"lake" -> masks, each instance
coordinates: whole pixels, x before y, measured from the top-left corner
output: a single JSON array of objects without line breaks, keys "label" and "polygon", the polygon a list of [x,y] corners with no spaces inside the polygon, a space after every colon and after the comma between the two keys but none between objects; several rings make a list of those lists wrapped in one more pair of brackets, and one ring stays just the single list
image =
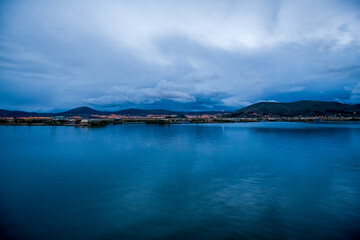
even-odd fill
[{"label": "lake", "polygon": [[110,126],[102,128],[85,128],[41,126],[0,126],[0,232],[3,239],[45,240],[140,239],[360,239],[360,123],[349,122],[335,123],[297,123],[259,122],[250,123],[163,125],[130,124]]}]

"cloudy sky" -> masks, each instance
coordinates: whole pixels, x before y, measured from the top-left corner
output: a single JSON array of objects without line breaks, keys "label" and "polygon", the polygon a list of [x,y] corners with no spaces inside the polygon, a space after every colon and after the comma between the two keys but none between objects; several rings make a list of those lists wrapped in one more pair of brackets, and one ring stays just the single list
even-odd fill
[{"label": "cloudy sky", "polygon": [[188,110],[232,110],[260,101],[273,101],[286,102],[306,99],[360,103],[360,3],[355,0],[270,0],[176,1],[138,1],[76,0],[42,1],[0,0],[0,108],[33,111],[56,111],[85,105],[98,109],[111,110],[131,107]]}]

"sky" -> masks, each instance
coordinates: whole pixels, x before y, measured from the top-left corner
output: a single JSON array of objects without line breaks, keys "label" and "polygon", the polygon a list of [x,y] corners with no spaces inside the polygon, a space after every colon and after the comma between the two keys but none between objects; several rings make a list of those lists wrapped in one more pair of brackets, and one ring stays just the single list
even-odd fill
[{"label": "sky", "polygon": [[245,0],[202,1],[196,0],[168,1],[76,0],[42,1],[0,0],[0,109],[46,112],[65,110],[80,106],[87,106],[100,110],[117,110],[132,107],[147,109],[200,110],[235,110],[260,101],[290,102],[300,100],[312,100],[335,101],[352,104],[360,103],[360,1],[338,0]]}]

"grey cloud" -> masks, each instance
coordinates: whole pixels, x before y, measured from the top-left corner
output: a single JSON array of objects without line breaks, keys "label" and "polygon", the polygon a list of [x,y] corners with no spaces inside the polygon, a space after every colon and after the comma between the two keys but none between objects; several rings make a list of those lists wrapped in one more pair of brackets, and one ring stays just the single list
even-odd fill
[{"label": "grey cloud", "polygon": [[153,88],[129,89],[122,87],[116,87],[107,94],[96,98],[90,98],[85,102],[95,105],[115,105],[113,104],[121,105],[125,103],[152,103],[157,101],[166,100],[170,100],[179,102],[183,103],[190,102],[194,102],[195,98],[188,93],[187,87],[177,86],[175,83],[162,80]]},{"label": "grey cloud", "polygon": [[[0,8],[5,9],[0,19],[0,107],[30,110],[53,108],[62,109],[87,104],[102,107],[109,106],[124,107],[129,105],[146,106],[150,105],[165,108],[182,106],[193,109],[204,108],[234,108],[263,100],[291,101],[297,99],[346,99],[345,88],[355,89],[359,81],[358,63],[360,59],[359,45],[360,33],[360,7],[356,2],[332,0],[272,1],[141,1],[65,1],[31,1],[1,2]],[[354,102],[358,101],[356,89],[347,101]]]}]

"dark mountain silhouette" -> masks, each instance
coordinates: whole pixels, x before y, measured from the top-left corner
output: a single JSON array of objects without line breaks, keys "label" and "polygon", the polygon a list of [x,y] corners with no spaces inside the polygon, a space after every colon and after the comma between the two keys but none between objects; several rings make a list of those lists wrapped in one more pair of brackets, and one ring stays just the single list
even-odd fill
[{"label": "dark mountain silhouette", "polygon": [[352,105],[335,102],[313,101],[306,100],[300,101],[287,103],[267,102],[260,102],[238,110],[230,115],[234,117],[251,116],[255,114],[261,115],[282,116],[296,116],[300,115],[304,116],[329,115],[333,115],[354,116],[354,111],[358,115],[360,115],[360,104]]},{"label": "dark mountain silhouette", "polygon": [[79,107],[62,113],[58,113],[57,115],[70,116],[78,115],[82,116],[97,115],[109,115],[111,114],[129,116],[142,116],[142,117],[153,114],[154,115],[177,115],[184,114],[188,115],[207,114],[216,114],[220,112],[218,111],[209,111],[189,112],[175,111],[159,109],[146,110],[142,109],[138,109],[132,108],[115,111],[98,111],[88,107]]},{"label": "dark mountain silhouette", "polygon": [[[257,115],[286,116],[309,116],[330,115],[355,116],[360,116],[360,104],[352,105],[335,102],[311,101],[299,101],[295,102],[286,103],[268,102],[260,102],[238,110],[226,116],[235,117],[247,117]],[[112,114],[130,116],[145,116],[153,114],[156,115],[186,115],[217,114],[224,114],[230,112],[210,111],[198,111],[194,112],[176,111],[158,109],[148,110],[131,108],[117,111],[99,111],[85,106],[58,113],[42,113],[18,111],[0,110],[0,117],[40,117],[63,116],[79,116],[88,117],[92,115],[108,115]]]},{"label": "dark mountain silhouette", "polygon": [[0,117],[46,117],[54,115],[51,113],[38,113],[34,112],[16,111],[12,111],[0,109]]},{"label": "dark mountain silhouette", "polygon": [[104,113],[105,112],[95,110],[89,107],[83,106],[81,107],[76,108],[66,111],[67,112],[58,113],[58,115],[99,115]]},{"label": "dark mountain silhouette", "polygon": [[154,115],[190,115],[209,114],[213,114],[224,113],[219,111],[204,111],[190,112],[176,111],[157,109],[150,110],[138,109],[133,108],[116,111],[100,111],[84,106],[76,108],[64,112],[56,113],[41,113],[20,111],[16,111],[0,110],[0,117],[41,117],[64,116],[77,116],[88,117],[92,115],[108,115],[112,114],[128,116],[142,116],[142,117],[153,114]]}]

